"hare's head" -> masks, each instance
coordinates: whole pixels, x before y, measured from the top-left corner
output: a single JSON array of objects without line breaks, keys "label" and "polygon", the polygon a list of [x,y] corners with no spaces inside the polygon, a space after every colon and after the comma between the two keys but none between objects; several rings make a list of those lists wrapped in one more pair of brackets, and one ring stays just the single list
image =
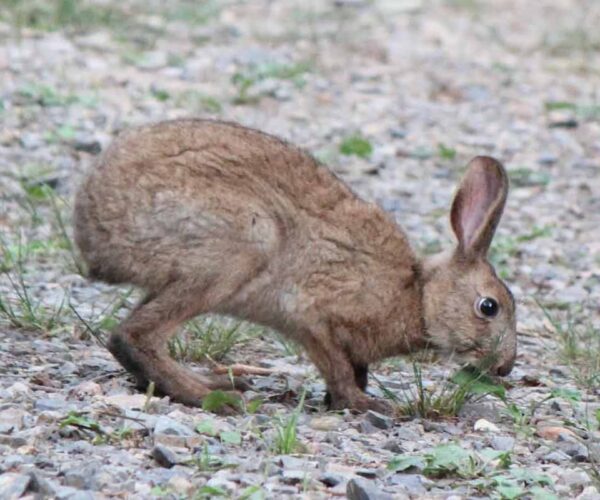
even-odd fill
[{"label": "hare's head", "polygon": [[454,198],[451,211],[451,224],[457,239],[457,247],[452,251],[426,259],[424,266],[424,314],[429,343],[432,347],[450,355],[455,353],[458,358],[500,375],[507,375],[512,369],[516,355],[516,328],[514,299],[508,288],[497,276],[493,267],[487,259],[487,253],[504,207],[508,189],[507,175],[502,165],[492,158],[476,157],[469,163],[467,171]]}]

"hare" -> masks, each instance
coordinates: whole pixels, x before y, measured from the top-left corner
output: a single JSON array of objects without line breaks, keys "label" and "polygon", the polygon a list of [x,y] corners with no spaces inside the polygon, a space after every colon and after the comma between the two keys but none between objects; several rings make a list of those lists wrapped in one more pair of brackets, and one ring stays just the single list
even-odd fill
[{"label": "hare", "polygon": [[381,208],[358,198],[349,187],[306,152],[275,137],[243,126],[219,121],[183,119],[155,124],[124,132],[106,150],[77,191],[74,216],[76,241],[89,268],[89,277],[116,284],[127,283],[143,288],[145,297],[111,335],[107,347],[142,387],[152,380],[159,391],[186,405],[198,405],[210,390],[224,386],[222,380],[200,376],[180,366],[168,355],[167,342],[181,324],[200,314],[210,312],[232,316],[273,328],[302,345],[326,381],[330,409],[390,411],[389,404],[365,394],[369,362],[428,347],[459,356],[467,362],[484,363],[489,371],[504,376],[512,370],[516,354],[515,304],[512,295],[485,258],[507,198],[508,182],[504,167],[491,157],[476,157],[470,162],[452,204],[450,221],[458,242],[452,251],[419,260],[401,229]]}]

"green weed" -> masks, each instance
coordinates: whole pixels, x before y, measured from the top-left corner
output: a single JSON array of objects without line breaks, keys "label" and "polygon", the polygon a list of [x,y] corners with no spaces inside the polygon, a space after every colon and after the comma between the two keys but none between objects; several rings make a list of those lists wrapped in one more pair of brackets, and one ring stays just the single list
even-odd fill
[{"label": "green weed", "polygon": [[0,296],[0,317],[16,328],[38,331],[45,333],[51,333],[62,326],[62,315],[66,299],[66,294],[60,303],[51,308],[43,305],[41,301],[33,297],[30,288],[25,279],[26,271],[24,265],[25,250],[20,242],[16,247],[16,253],[9,248],[4,242],[0,240],[0,248],[2,258],[0,266],[0,273],[4,275],[12,292],[11,296]]},{"label": "green weed", "polygon": [[450,161],[455,159],[457,154],[456,149],[447,146],[441,143],[439,144],[438,145],[438,154],[441,159]]},{"label": "green weed", "polygon": [[600,104],[595,103],[589,104],[581,104],[565,101],[547,101],[545,104],[545,110],[549,112],[557,110],[566,110],[571,112],[583,120],[587,120],[591,121],[600,119]]},{"label": "green weed", "polygon": [[301,88],[305,83],[304,75],[312,68],[310,64],[304,62],[291,64],[271,63],[250,66],[242,70],[235,73],[232,78],[232,83],[237,88],[237,93],[233,100],[234,104],[251,104],[257,101],[261,97],[258,95],[252,95],[251,90],[254,85],[259,82],[269,78],[281,80],[289,80],[293,82],[296,87]]},{"label": "green weed", "polygon": [[222,105],[217,99],[194,90],[186,90],[178,95],[175,100],[177,106],[185,109],[193,113],[197,113],[206,112],[214,114],[220,113],[222,110]]},{"label": "green weed", "polygon": [[467,402],[488,395],[493,395],[503,400],[507,397],[502,386],[495,383],[490,377],[475,369],[463,369],[454,374],[449,381],[445,382],[441,387],[432,391],[426,388],[423,382],[422,370],[419,363],[413,361],[414,387],[403,392],[403,400],[392,394],[378,381],[381,388],[395,403],[399,414],[405,416],[418,417],[430,419],[436,419],[456,416]]},{"label": "green weed", "polygon": [[527,167],[519,167],[508,170],[508,174],[512,185],[518,187],[542,186],[545,187],[550,183],[551,178],[548,173],[541,171],[535,171]]},{"label": "green weed", "polygon": [[201,362],[207,359],[218,361],[224,358],[234,346],[246,342],[252,329],[242,322],[233,323],[215,319],[194,319],[187,324],[183,333],[173,339],[169,344],[169,352],[175,359],[194,362]]},{"label": "green weed", "polygon": [[275,428],[276,432],[274,444],[274,452],[278,454],[290,454],[298,451],[300,444],[297,437],[297,426],[299,415],[303,408],[306,394],[304,390],[301,395],[299,403],[290,416],[285,419],[278,417],[275,422]]},{"label": "green weed", "polygon": [[373,151],[373,146],[367,139],[358,134],[356,134],[344,139],[340,145],[339,150],[341,154],[348,156],[357,156],[361,158],[366,158],[370,157]]},{"label": "green weed", "polygon": [[519,255],[520,248],[520,244],[532,241],[539,238],[543,238],[551,236],[552,230],[550,226],[534,226],[530,232],[521,234],[516,236],[508,235],[497,235],[494,240],[491,247],[489,257],[490,261],[498,271],[499,276],[503,279],[508,279],[512,274],[511,268],[509,267],[510,259]]},{"label": "green weed", "polygon": [[439,445],[424,453],[416,455],[402,455],[394,457],[388,464],[387,469],[392,472],[407,472],[411,470],[415,470],[432,479],[451,478],[465,481],[465,486],[472,488],[479,492],[487,494],[491,492],[495,493],[494,498],[513,499],[529,496],[552,499],[557,498],[553,492],[553,481],[547,476],[528,469],[523,469],[513,465],[510,451],[499,451],[488,448],[477,451],[465,449],[461,444],[450,443]]},{"label": "green weed", "polygon": [[55,0],[51,1],[33,0],[0,0],[1,11],[0,18],[8,22],[18,30],[26,28],[48,31],[63,29],[85,30],[90,28],[111,26],[123,23],[123,11],[119,10],[112,6],[94,2],[79,2],[75,0]]},{"label": "green weed", "polygon": [[578,319],[575,315],[572,308],[567,309],[564,320],[550,313],[548,309],[538,302],[539,307],[553,328],[560,343],[560,359],[572,367],[572,373],[577,383],[587,388],[597,387],[600,382],[600,330],[589,321]]},{"label": "green weed", "polygon": [[17,94],[25,105],[38,105],[44,107],[60,107],[69,106],[75,104],[79,104],[86,107],[95,107],[98,103],[98,99],[95,95],[87,94],[83,94],[65,93],[60,91],[54,87],[46,84],[34,83],[28,83],[20,87]]}]

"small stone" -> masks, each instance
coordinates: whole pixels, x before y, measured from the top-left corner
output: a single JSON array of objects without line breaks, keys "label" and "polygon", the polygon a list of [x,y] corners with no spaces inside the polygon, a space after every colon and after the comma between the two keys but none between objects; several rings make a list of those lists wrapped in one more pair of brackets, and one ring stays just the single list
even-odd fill
[{"label": "small stone", "polygon": [[576,497],[576,500],[600,500],[600,492],[598,492],[597,488],[593,486],[589,486],[589,487],[584,488],[580,495]]},{"label": "small stone", "polygon": [[312,429],[322,431],[326,431],[339,430],[343,423],[342,419],[337,416],[324,416],[322,417],[316,417],[311,419],[309,425]]},{"label": "small stone", "polygon": [[24,395],[28,395],[32,392],[29,386],[21,382],[16,382],[7,389],[9,396],[14,398],[15,396]]},{"label": "small stone", "polygon": [[377,476],[377,469],[363,468],[359,468],[361,469],[356,469],[354,472],[358,475],[368,479],[375,479]]},{"label": "small stone", "polygon": [[401,445],[399,441],[395,439],[392,439],[385,442],[382,447],[383,449],[399,454],[403,453],[406,451]]},{"label": "small stone", "polygon": [[500,432],[500,430],[496,425],[491,422],[490,422],[485,419],[480,419],[475,422],[474,426],[474,430],[477,431],[487,432],[491,432],[495,433]]},{"label": "small stone", "polygon": [[218,476],[214,476],[207,482],[207,486],[213,487],[225,490],[230,495],[238,489],[236,483],[223,477]]},{"label": "small stone", "polygon": [[423,429],[427,432],[433,432],[444,433],[455,436],[462,435],[463,431],[459,427],[454,424],[446,422],[436,422],[425,420],[423,423]]},{"label": "small stone", "polygon": [[382,429],[388,429],[392,428],[394,424],[393,419],[389,417],[378,412],[372,410],[368,410],[365,416],[370,423],[377,428]]},{"label": "small stone", "polygon": [[154,438],[155,444],[162,444],[167,446],[182,447],[188,447],[192,448],[198,446],[202,443],[202,437],[194,432],[193,430],[171,418],[165,416],[161,416],[156,421],[154,428]]},{"label": "small stone", "polygon": [[100,153],[102,148],[100,143],[97,139],[92,136],[81,135],[76,137],[72,144],[75,150],[89,153],[95,155]]},{"label": "small stone", "polygon": [[342,477],[336,474],[332,473],[325,473],[321,475],[320,475],[318,479],[321,482],[326,486],[328,487],[332,487],[336,486],[342,482]]},{"label": "small stone", "polygon": [[358,424],[358,430],[363,434],[371,434],[379,432],[382,430],[373,425],[370,421],[366,420],[361,420]]},{"label": "small stone", "polygon": [[64,481],[65,485],[73,487],[82,490],[86,489],[90,489],[91,482],[93,481],[93,474],[91,470],[87,469],[77,469],[75,470],[69,470],[65,472],[64,477]]},{"label": "small stone", "polygon": [[57,398],[43,398],[35,401],[34,406],[36,410],[43,411],[55,411],[64,409],[68,404],[66,400]]},{"label": "small stone", "polygon": [[570,457],[565,453],[559,450],[555,450],[544,456],[543,460],[548,463],[560,464],[566,461],[570,461]]},{"label": "small stone", "polygon": [[541,438],[550,440],[557,441],[561,435],[566,435],[576,437],[575,433],[571,430],[567,428],[556,426],[544,426],[540,427],[536,430],[536,434]]},{"label": "small stone", "polygon": [[558,448],[565,453],[571,457],[574,461],[579,462],[587,462],[589,459],[589,452],[586,446],[577,441],[569,439],[570,440],[559,440],[557,444]]},{"label": "small stone", "polygon": [[9,500],[20,498],[27,490],[30,484],[31,479],[29,475],[13,473],[7,473],[0,475],[0,498]]},{"label": "small stone", "polygon": [[308,475],[307,471],[299,470],[284,470],[282,474],[282,481],[284,484],[291,485],[299,484],[305,481]]},{"label": "small stone", "polygon": [[499,451],[508,451],[513,449],[515,443],[515,439],[511,437],[507,436],[493,436],[490,441],[490,444],[493,449]]},{"label": "small stone", "polygon": [[401,487],[410,495],[417,497],[422,497],[427,491],[423,484],[423,476],[418,474],[412,474],[398,473],[391,476],[388,480],[388,484]]},{"label": "small stone", "polygon": [[159,465],[166,468],[170,468],[177,464],[178,460],[176,454],[172,450],[165,446],[158,444],[153,447],[152,454],[153,457]]},{"label": "small stone", "polygon": [[103,392],[102,387],[98,383],[91,381],[86,381],[79,384],[72,389],[72,395],[78,398],[82,399],[86,397],[93,396],[101,395]]},{"label": "small stone", "polygon": [[44,497],[56,495],[56,490],[55,486],[50,481],[43,477],[41,473],[37,470],[33,470],[29,473],[31,481],[29,487],[31,491],[42,494]]},{"label": "small stone", "polygon": [[3,428],[2,432],[7,433],[22,429],[24,425],[25,418],[30,415],[26,412],[17,408],[9,408],[0,412],[0,421],[2,424]]},{"label": "small stone", "polygon": [[170,478],[168,482],[168,486],[176,492],[184,495],[188,495],[193,488],[192,483],[186,478],[180,475],[177,475]]},{"label": "small stone", "polygon": [[379,491],[373,483],[363,479],[357,478],[353,478],[347,483],[346,492],[348,500],[391,500],[392,496]]},{"label": "small stone", "polygon": [[27,444],[27,440],[24,437],[0,434],[0,444],[9,446],[13,448],[18,448]]},{"label": "small stone", "polygon": [[571,488],[581,488],[589,485],[592,481],[588,473],[582,470],[578,470],[566,469],[560,476],[557,482],[559,484],[567,485]]}]

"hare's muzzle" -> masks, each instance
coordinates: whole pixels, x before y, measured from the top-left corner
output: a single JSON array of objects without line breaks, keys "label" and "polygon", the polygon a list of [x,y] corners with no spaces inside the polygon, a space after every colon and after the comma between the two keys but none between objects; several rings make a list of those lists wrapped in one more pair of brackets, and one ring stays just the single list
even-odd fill
[{"label": "hare's muzzle", "polygon": [[495,374],[499,376],[507,376],[511,372],[514,365],[515,359],[514,357],[513,357],[503,364],[495,368]]}]

